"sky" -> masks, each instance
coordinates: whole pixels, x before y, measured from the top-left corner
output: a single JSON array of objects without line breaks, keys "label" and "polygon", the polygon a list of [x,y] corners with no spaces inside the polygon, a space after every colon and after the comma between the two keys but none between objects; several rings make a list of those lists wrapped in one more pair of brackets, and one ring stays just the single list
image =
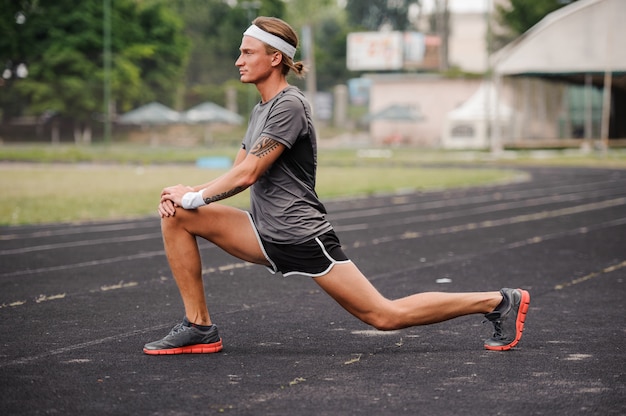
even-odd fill
[{"label": "sky", "polygon": [[[494,0],[448,0],[449,7],[452,12],[484,12],[488,8],[490,4]],[[433,8],[433,4],[438,0],[421,0],[422,4],[426,11],[429,11]],[[345,5],[346,0],[337,0],[340,5]]]},{"label": "sky", "polygon": [[[449,8],[452,12],[482,12],[487,9],[488,5],[491,1],[489,0],[448,0]],[[422,0],[423,5],[426,10],[431,10],[432,6],[435,2],[435,0]]]}]

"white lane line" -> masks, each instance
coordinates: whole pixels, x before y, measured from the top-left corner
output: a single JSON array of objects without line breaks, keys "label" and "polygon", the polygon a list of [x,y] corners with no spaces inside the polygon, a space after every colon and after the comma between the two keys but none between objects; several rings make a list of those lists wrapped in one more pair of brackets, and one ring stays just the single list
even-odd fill
[{"label": "white lane line", "polygon": [[30,362],[49,357],[70,352],[76,350],[102,344],[107,342],[116,341],[125,338],[171,327],[170,323],[137,330],[112,336],[86,342],[72,345],[48,351],[35,355],[33,355],[12,360],[4,363],[0,363],[0,368],[7,367],[6,366],[27,364]]},{"label": "white lane line", "polygon": [[[570,215],[618,206],[626,204],[626,197],[621,198],[559,209],[550,211],[545,211],[494,220],[488,220],[457,225],[424,231],[414,231],[408,230],[400,235],[384,236],[378,237],[367,242],[361,241],[357,241],[353,243],[353,247],[358,248],[401,240],[407,240],[421,238],[427,236],[434,236],[475,230],[529,222]],[[621,218],[616,220],[620,224],[625,218]]]},{"label": "white lane line", "polygon": [[49,301],[54,300],[64,299],[66,297],[66,293],[59,293],[61,294],[52,295],[48,295],[42,294],[35,298],[35,303],[40,303]]},{"label": "white lane line", "polygon": [[70,270],[76,268],[97,266],[126,261],[131,261],[139,259],[150,258],[158,256],[165,256],[165,250],[156,250],[158,251],[145,252],[132,255],[115,257],[97,260],[88,261],[70,264],[66,264],[57,266],[41,267],[41,268],[21,270],[0,274],[0,277],[9,277],[26,275],[56,271]]},{"label": "white lane line", "polygon": [[[423,202],[416,202],[409,204],[386,205],[381,207],[360,209],[349,212],[337,213],[328,216],[334,221],[345,219],[351,219],[374,216],[393,213],[412,212],[449,207],[457,207],[461,208],[465,205],[471,204],[486,203],[508,204],[514,206],[531,206],[540,205],[541,203],[577,201],[587,198],[599,197],[608,195],[613,196],[615,192],[608,192],[597,188],[590,191],[560,194],[561,193],[552,193],[548,195],[531,191],[521,192],[505,192],[512,194],[506,197],[503,192],[497,192],[498,197],[494,197],[494,194],[488,194],[447,199]],[[619,187],[618,191],[623,191]]]},{"label": "white lane line", "polygon": [[593,272],[581,277],[573,279],[565,283],[559,284],[554,287],[555,290],[561,290],[571,286],[575,285],[591,280],[620,269],[626,267],[626,261],[622,261],[622,262],[609,266],[599,271]]},{"label": "white lane line", "polygon": [[506,244],[489,249],[463,255],[455,255],[455,256],[425,263],[421,263],[414,266],[377,275],[369,278],[372,281],[382,278],[386,279],[396,275],[401,275],[414,272],[418,270],[469,260],[482,256],[494,254],[500,252],[532,245],[548,241],[581,234],[585,234],[590,232],[622,225],[626,224],[626,217],[621,219],[613,220],[597,224],[579,227],[574,229],[539,236],[535,236]]},{"label": "white lane line", "polygon": [[[115,335],[81,343],[71,345],[43,352],[42,353],[15,359],[2,363],[0,361],[0,368],[16,365],[22,365],[53,356],[71,352],[77,350],[99,345],[110,342],[115,342],[125,338],[146,334],[152,332],[171,328],[174,324],[168,323],[131,331]],[[221,315],[230,315],[249,310],[251,307],[247,305],[246,307],[234,309],[229,311],[222,312]],[[277,301],[271,300],[270,301],[260,302],[252,307],[271,306],[277,304]]]},{"label": "white lane line", "polygon": [[106,291],[122,289],[131,287],[135,287],[139,285],[139,283],[134,281],[130,282],[125,282],[122,280],[116,284],[110,285],[103,285],[100,287],[100,291],[104,292]]},{"label": "white lane line", "polygon": [[157,233],[153,233],[120,237],[115,237],[86,240],[71,241],[71,242],[56,243],[12,249],[0,250],[0,255],[6,255],[21,254],[39,251],[77,247],[114,243],[140,241],[151,239],[161,239],[163,235],[159,232]]},{"label": "white lane line", "polygon": [[17,233],[0,235],[0,241],[20,239],[50,237],[79,234],[107,232],[138,229],[145,228],[154,228],[155,222],[146,223],[140,220],[139,221],[122,224],[102,225],[91,225],[71,224],[73,225],[62,229],[48,230],[42,230],[29,233]]},{"label": "white lane line", "polygon": [[[545,197],[520,201],[504,202],[493,201],[493,204],[471,208],[466,208],[460,205],[457,210],[438,213],[422,214],[413,216],[387,220],[346,225],[338,225],[334,227],[338,232],[344,232],[378,228],[400,225],[407,225],[422,222],[431,222],[446,219],[451,219],[475,215],[499,212],[508,210],[512,208],[526,208],[535,207],[542,205],[563,202],[572,202],[592,196],[587,194],[585,197],[577,196],[557,196]],[[410,210],[404,210],[394,212],[410,212]]]},{"label": "white lane line", "polygon": [[[239,269],[247,268],[255,266],[253,263],[245,262],[239,262],[237,263],[230,263],[214,267],[205,268],[201,271],[203,276],[215,273],[221,273]],[[101,285],[99,289],[88,291],[91,293],[106,292],[114,290],[133,288],[140,285],[140,283],[135,281],[128,281],[121,280],[115,284]],[[76,292],[69,294],[65,293],[50,295],[41,294],[35,297],[29,295],[28,299],[32,299],[37,304],[47,301],[65,299],[69,297],[80,295],[87,292]],[[21,300],[0,303],[0,309],[13,308],[29,304],[29,300]],[[161,277],[161,281],[167,278]]]}]

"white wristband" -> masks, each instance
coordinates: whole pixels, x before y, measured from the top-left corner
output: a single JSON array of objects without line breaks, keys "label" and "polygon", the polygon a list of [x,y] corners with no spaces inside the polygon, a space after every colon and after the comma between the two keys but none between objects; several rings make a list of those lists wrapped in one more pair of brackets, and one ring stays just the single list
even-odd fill
[{"label": "white wristband", "polygon": [[182,196],[182,207],[185,209],[195,209],[206,204],[203,198],[202,193],[203,195],[203,190],[196,192],[188,192]]}]

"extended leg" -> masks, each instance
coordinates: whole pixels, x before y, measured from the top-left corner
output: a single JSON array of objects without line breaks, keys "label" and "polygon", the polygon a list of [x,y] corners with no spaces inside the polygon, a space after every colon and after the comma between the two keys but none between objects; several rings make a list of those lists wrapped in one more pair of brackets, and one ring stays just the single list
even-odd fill
[{"label": "extended leg", "polygon": [[335,265],[327,275],[314,279],[320,286],[343,307],[358,318],[380,330],[391,330],[440,322],[464,315],[479,313],[485,314],[494,310],[502,300],[501,292],[446,293],[440,292],[427,292],[411,295],[400,299],[390,300],[382,296],[353,263]]}]

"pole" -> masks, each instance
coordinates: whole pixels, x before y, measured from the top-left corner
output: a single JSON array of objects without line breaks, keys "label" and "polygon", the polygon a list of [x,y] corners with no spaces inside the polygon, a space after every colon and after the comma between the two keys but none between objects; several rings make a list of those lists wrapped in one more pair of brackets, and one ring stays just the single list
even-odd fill
[{"label": "pole", "polygon": [[305,80],[306,84],[306,94],[313,109],[313,118],[316,119],[316,99],[317,91],[316,70],[314,48],[313,30],[311,24],[307,24],[302,27],[302,50],[304,57],[304,59],[308,67],[308,72]]},{"label": "pole", "polygon": [[439,52],[439,71],[447,71],[449,68],[449,38],[450,34],[449,25],[449,7],[448,0],[439,0],[436,2],[437,8],[437,31],[440,37],[441,41]]},{"label": "pole", "polygon": [[603,95],[602,110],[600,142],[602,152],[606,155],[609,145],[609,131],[611,108],[612,73],[611,69],[606,69],[604,76],[604,84]]},{"label": "pole", "polygon": [[[609,145],[609,135],[612,101],[612,78],[613,64],[612,66],[613,35],[612,30],[610,30],[611,25],[607,24],[605,28],[606,33],[605,42],[606,40],[605,51],[605,64],[604,81],[601,122],[600,143],[602,153],[606,156]],[[610,16],[615,22],[615,16],[620,15],[617,13],[611,13]],[[616,2],[608,3],[608,7],[614,6]]]},{"label": "pole", "polygon": [[104,95],[103,99],[104,103],[104,143],[109,144],[111,140],[111,107],[110,103],[111,99],[111,0],[103,0],[103,55],[104,77]]},{"label": "pole", "polygon": [[585,74],[584,106],[584,134],[583,149],[586,151],[590,151],[593,146],[593,118],[592,95],[592,77],[590,73]]}]

